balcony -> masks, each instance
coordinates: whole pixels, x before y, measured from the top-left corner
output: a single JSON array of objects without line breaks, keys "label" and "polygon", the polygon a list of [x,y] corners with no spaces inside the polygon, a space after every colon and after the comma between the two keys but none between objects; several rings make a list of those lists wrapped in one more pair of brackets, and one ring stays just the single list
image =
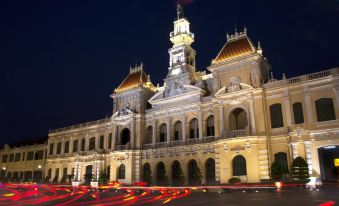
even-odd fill
[{"label": "balcony", "polygon": [[171,146],[179,146],[184,145],[184,144],[183,140],[174,140],[176,141],[171,141]]},{"label": "balcony", "polygon": [[188,139],[187,143],[191,145],[192,144],[197,144],[201,142],[199,138],[194,138],[192,139]]},{"label": "balcony", "polygon": [[247,136],[248,132],[247,133],[247,129],[243,129],[239,130],[224,130],[223,133],[222,138],[225,139],[239,137]]},{"label": "balcony", "polygon": [[128,144],[124,144],[126,145],[118,145],[116,146],[116,150],[126,150],[130,149],[130,145]]},{"label": "balcony", "polygon": [[152,143],[147,143],[149,144],[143,144],[143,149],[145,150],[150,149],[154,149],[155,147],[156,146]]},{"label": "balcony", "polygon": [[156,147],[159,148],[163,148],[167,147],[167,142],[159,142],[161,143],[156,143]]},{"label": "balcony", "polygon": [[214,136],[206,136],[208,137],[203,137],[203,143],[210,143],[216,141],[216,137]]}]

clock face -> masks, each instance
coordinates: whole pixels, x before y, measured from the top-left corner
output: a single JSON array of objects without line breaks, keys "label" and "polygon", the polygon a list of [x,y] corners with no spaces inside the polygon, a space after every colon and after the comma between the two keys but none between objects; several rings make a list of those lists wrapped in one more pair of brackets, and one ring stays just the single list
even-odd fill
[{"label": "clock face", "polygon": [[181,57],[179,56],[176,57],[176,62],[181,62]]},{"label": "clock face", "polygon": [[179,68],[175,68],[177,69],[173,69],[171,72],[171,75],[177,75],[181,73],[181,69]]}]

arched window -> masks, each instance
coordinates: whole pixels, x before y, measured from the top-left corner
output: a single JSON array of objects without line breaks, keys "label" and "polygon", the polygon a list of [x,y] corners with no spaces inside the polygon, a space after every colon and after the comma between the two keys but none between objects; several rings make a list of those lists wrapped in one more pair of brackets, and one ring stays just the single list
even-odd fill
[{"label": "arched window", "polygon": [[281,104],[274,104],[270,106],[270,110],[271,126],[273,128],[279,128],[284,126],[283,124],[283,120],[282,109]]},{"label": "arched window", "polygon": [[78,140],[74,140],[73,145],[73,152],[78,152]]},{"label": "arched window", "polygon": [[297,102],[293,104],[293,110],[294,118],[294,122],[295,124],[299,124],[304,123],[304,119],[303,112],[302,104],[301,102]]},{"label": "arched window", "polygon": [[172,164],[172,184],[175,186],[180,186],[184,184],[184,180],[185,180],[184,174],[181,167],[180,162],[176,160]]},{"label": "arched window", "polygon": [[166,174],[165,164],[163,162],[159,162],[157,166],[157,172],[156,176],[157,184],[160,185],[166,185],[168,182],[168,178]]},{"label": "arched window", "polygon": [[233,170],[233,176],[243,176],[247,175],[246,162],[245,158],[241,155],[237,155],[236,158],[235,156],[232,162]]},{"label": "arched window", "polygon": [[335,120],[336,118],[334,107],[333,100],[332,98],[321,98],[315,101],[316,110],[317,118],[318,123],[319,122],[326,121]]},{"label": "arched window", "polygon": [[208,183],[214,183],[215,181],[215,160],[213,158],[209,158],[206,162],[205,165],[205,170],[206,174],[205,175],[207,184]]},{"label": "arched window", "polygon": [[174,126],[174,141],[177,141],[182,139],[182,123],[179,121],[177,121]]},{"label": "arched window", "polygon": [[93,138],[90,138],[89,143],[89,150],[94,150],[95,148],[95,137],[91,137]]},{"label": "arched window", "polygon": [[130,130],[127,128],[126,128],[122,130],[121,133],[121,139],[120,143],[121,145],[125,145],[129,143],[130,141]]},{"label": "arched window", "polygon": [[148,127],[147,127],[145,135],[145,142],[143,143],[148,144],[152,143],[153,133],[153,128],[154,127],[150,126]]},{"label": "arched window", "polygon": [[143,167],[143,171],[142,175],[143,175],[142,177],[143,181],[149,184],[151,183],[151,179],[152,175],[151,177],[152,172],[151,171],[151,167],[149,163],[145,163]]},{"label": "arched window", "polygon": [[118,169],[118,179],[125,179],[125,165],[123,164],[121,164]]},{"label": "arched window", "polygon": [[61,154],[61,143],[60,141],[57,145],[57,153],[55,154]]},{"label": "arched window", "polygon": [[160,128],[160,137],[159,141],[162,142],[166,142],[167,140],[167,126],[166,124],[162,124]]},{"label": "arched window", "polygon": [[198,120],[195,118],[191,120],[190,125],[190,139],[198,138],[199,137],[199,133]]},{"label": "arched window", "polygon": [[81,151],[85,151],[85,143],[86,141],[84,137],[81,142]]},{"label": "arched window", "polygon": [[277,153],[274,155],[275,161],[276,162],[283,168],[287,170],[288,169],[288,165],[287,154],[283,152],[278,152],[280,153]]},{"label": "arched window", "polygon": [[213,136],[215,135],[214,124],[214,116],[212,115],[208,117],[207,122],[207,136]]},{"label": "arched window", "polygon": [[246,129],[246,128],[248,124],[247,116],[246,111],[240,108],[236,108],[238,109],[234,109],[230,114],[229,119],[229,129],[232,130],[241,130]]},{"label": "arched window", "polygon": [[188,162],[188,179],[189,185],[197,185],[201,184],[201,181],[202,175],[197,163],[196,160],[193,159]]}]

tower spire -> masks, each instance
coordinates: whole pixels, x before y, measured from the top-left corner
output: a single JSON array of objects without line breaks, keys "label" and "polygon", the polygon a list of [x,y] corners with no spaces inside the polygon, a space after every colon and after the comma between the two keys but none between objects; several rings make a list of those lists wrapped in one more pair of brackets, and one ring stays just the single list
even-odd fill
[{"label": "tower spire", "polygon": [[182,18],[184,18],[184,10],[182,5],[178,2],[177,5],[177,18],[178,20]]}]

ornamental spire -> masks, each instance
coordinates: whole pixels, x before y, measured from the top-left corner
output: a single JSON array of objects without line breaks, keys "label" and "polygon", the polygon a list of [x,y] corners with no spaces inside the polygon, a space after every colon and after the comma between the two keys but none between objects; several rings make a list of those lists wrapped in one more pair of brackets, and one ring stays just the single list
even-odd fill
[{"label": "ornamental spire", "polygon": [[177,16],[178,20],[182,18],[184,18],[184,10],[183,6],[179,3],[177,3]]}]

